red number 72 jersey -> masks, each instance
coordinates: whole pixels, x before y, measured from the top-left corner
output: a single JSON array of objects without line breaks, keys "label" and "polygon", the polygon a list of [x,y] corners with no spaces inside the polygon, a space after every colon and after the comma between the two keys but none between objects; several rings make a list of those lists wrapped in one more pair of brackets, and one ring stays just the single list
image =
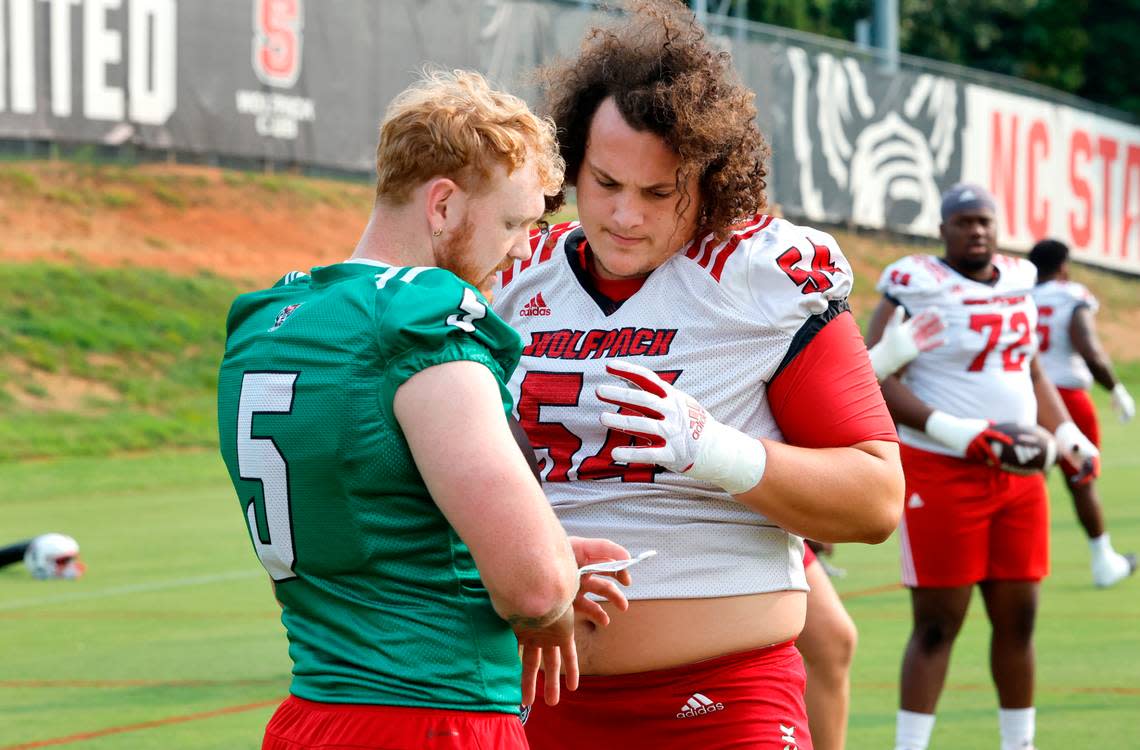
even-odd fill
[{"label": "red number 72 jersey", "polygon": [[[940,259],[929,255],[910,255],[885,268],[877,287],[888,298],[905,307],[910,316],[936,307],[946,321],[945,345],[919,355],[902,374],[902,380],[918,398],[935,408],[960,417],[979,417],[999,422],[1036,423],[1036,400],[1029,371],[1030,360],[1038,353],[1037,320],[1039,315],[1031,293],[1036,279],[1036,268],[1026,260],[1002,255],[993,256],[999,275],[991,285],[964,277]],[[954,452],[919,431],[900,425],[898,434],[903,443],[928,451],[954,456]]]}]

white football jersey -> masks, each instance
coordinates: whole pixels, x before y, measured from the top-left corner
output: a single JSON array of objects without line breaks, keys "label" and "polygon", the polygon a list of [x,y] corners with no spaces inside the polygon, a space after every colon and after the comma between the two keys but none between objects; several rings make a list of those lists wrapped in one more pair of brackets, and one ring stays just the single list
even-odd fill
[{"label": "white football jersey", "polygon": [[1073,314],[1079,307],[1088,307],[1094,314],[1100,305],[1087,288],[1077,282],[1054,280],[1039,284],[1032,290],[1038,309],[1038,331],[1040,342],[1041,362],[1048,377],[1059,387],[1089,390],[1094,380],[1085,360],[1074,350],[1069,331]]},{"label": "white football jersey", "polygon": [[[996,423],[1035,424],[1037,407],[1029,369],[1032,358],[1038,351],[1037,310],[1031,294],[1036,278],[1035,266],[1023,259],[995,254],[993,262],[999,272],[996,281],[990,285],[967,278],[933,255],[914,255],[900,259],[885,269],[876,288],[905,309],[911,317],[927,309],[939,309],[945,321],[944,345],[921,354],[907,366],[900,378],[921,401],[952,416],[989,419]],[[962,456],[926,435],[923,431],[899,425],[900,441],[915,448],[947,455]]]},{"label": "white football jersey", "polygon": [[594,389],[602,383],[625,384],[604,370],[608,358],[619,358],[645,365],[693,396],[718,420],[755,437],[782,438],[766,399],[767,384],[794,349],[793,338],[813,316],[833,316],[843,309],[852,284],[851,268],[829,235],[761,214],[724,240],[692,242],[651,273],[637,293],[618,306],[596,294],[578,253],[585,235],[576,222],[554,226],[538,237],[533,258],[518,262],[501,274],[494,293],[494,310],[521,333],[524,345],[521,361],[509,384],[517,415],[537,452],[546,494],[569,535],[611,538],[635,554],[654,548],[659,554],[634,570],[630,599],[715,597],[792,589],[807,590],[802,563],[802,541],[735,500],[721,488],[652,466],[613,464],[611,448],[632,443],[626,434],[606,430],[598,414],[613,407],[598,400]]}]

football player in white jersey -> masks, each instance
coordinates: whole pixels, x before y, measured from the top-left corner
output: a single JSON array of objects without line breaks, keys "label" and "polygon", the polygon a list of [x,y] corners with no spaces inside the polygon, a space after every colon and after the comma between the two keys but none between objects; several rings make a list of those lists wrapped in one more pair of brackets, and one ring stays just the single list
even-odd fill
[{"label": "football player in white jersey", "polygon": [[1000,701],[999,721],[1003,750],[1031,748],[1034,734],[1032,635],[1040,581],[1048,570],[1048,507],[1043,473],[1052,444],[1033,427],[1038,422],[1053,434],[1062,458],[1095,473],[1097,450],[1076,427],[1038,362],[1036,333],[1037,311],[1030,294],[1037,274],[1029,261],[996,254],[995,204],[991,195],[980,186],[959,184],[943,194],[941,231],[946,254],[903,257],[883,271],[878,287],[884,295],[871,320],[867,341],[875,343],[900,304],[911,316],[936,306],[946,322],[945,345],[917,356],[901,374],[884,378],[883,393],[899,428],[907,498],[900,533],[903,581],[911,590],[914,625],[903,659],[896,746],[900,750],[924,750],[928,744],[953,642],[964,620],[974,584],[979,585],[992,626],[991,669]]},{"label": "football player in white jersey", "polygon": [[575,632],[582,675],[578,689],[554,707],[536,703],[525,726],[533,747],[811,748],[805,711],[803,662],[792,643],[803,627],[806,597],[802,535],[825,541],[881,542],[892,532],[901,510],[902,479],[894,430],[846,299],[851,286],[851,269],[829,235],[763,214],[767,148],[755,124],[754,96],[738,80],[727,54],[708,44],[690,12],[673,0],[632,3],[632,15],[589,33],[578,57],[546,70],[547,104],[558,130],[581,221],[553,226],[534,236],[533,256],[503,271],[496,289],[495,310],[521,333],[525,351],[510,385],[520,421],[539,456],[545,491],[566,530],[601,529],[635,554],[652,548],[660,553],[639,566],[626,614],[615,612],[606,630],[581,622]]},{"label": "football player in white jersey", "polygon": [[[1088,392],[1094,380],[1110,392],[1113,407],[1123,423],[1135,417],[1135,404],[1124,385],[1115,376],[1110,359],[1102,347],[1096,330],[1094,317],[1099,305],[1087,288],[1069,278],[1069,247],[1058,240],[1048,239],[1036,243],[1028,257],[1037,269],[1037,284],[1032,291],[1038,310],[1038,331],[1042,364],[1047,375],[1056,386],[1076,424],[1098,447],[1100,430],[1095,407]],[[1136,568],[1136,558],[1134,554],[1122,555],[1114,550],[1107,532],[1092,473],[1080,474],[1076,467],[1063,462],[1067,489],[1072,497],[1079,520],[1089,539],[1093,581],[1099,587],[1111,586],[1132,574]]]}]

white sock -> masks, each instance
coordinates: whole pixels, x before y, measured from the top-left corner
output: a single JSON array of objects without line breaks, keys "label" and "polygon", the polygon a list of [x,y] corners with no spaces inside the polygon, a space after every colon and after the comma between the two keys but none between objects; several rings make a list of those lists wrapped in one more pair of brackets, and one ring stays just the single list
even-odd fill
[{"label": "white sock", "polygon": [[999,709],[999,725],[1002,742],[1001,746],[1002,750],[1025,750],[1033,747],[1035,731],[1035,707],[1016,709]]},{"label": "white sock", "polygon": [[896,750],[927,750],[935,720],[935,715],[908,711],[900,709],[897,714],[896,743]]},{"label": "white sock", "polygon": [[1089,540],[1089,546],[1094,559],[1108,557],[1116,553],[1111,544],[1109,534],[1106,532],[1099,536]]}]

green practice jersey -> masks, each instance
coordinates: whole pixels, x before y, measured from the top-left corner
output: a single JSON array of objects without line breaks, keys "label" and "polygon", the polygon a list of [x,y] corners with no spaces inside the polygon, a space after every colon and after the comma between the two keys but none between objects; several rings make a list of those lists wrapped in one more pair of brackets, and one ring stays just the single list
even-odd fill
[{"label": "green practice jersey", "polygon": [[[485,364],[499,381],[504,412],[511,412],[510,396],[505,386],[522,352],[519,335],[499,318],[476,290],[446,270],[348,262],[286,277],[272,288],[240,296],[231,307],[219,384],[219,442],[259,559],[275,582],[294,667],[291,693],[313,701],[429,707],[477,711],[518,712],[521,671],[514,634],[493,609],[470,553],[430,497],[392,410],[395,391],[412,375],[433,365],[467,359]],[[457,442],[479,437],[456,434]]]}]

